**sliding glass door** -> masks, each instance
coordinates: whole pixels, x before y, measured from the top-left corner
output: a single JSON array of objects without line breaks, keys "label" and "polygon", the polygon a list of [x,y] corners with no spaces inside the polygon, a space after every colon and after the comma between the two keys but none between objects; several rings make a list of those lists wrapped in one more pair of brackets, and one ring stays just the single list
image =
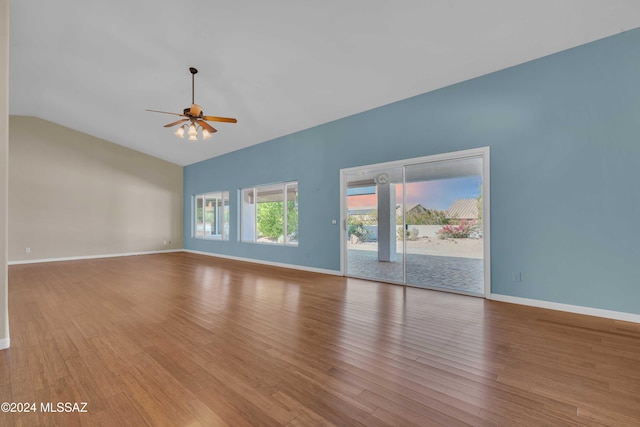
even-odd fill
[{"label": "sliding glass door", "polygon": [[347,276],[474,295],[484,296],[488,289],[488,259],[485,252],[488,247],[488,197],[488,183],[484,180],[488,171],[488,150],[483,149],[371,166],[343,170],[344,218],[344,271]]}]

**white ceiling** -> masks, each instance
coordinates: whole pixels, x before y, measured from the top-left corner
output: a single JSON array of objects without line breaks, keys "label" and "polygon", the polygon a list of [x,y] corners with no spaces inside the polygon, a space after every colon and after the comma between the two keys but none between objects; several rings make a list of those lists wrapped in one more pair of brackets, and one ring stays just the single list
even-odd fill
[{"label": "white ceiling", "polygon": [[[11,2],[10,77],[10,114],[36,116],[181,165],[186,165],[517,64],[640,26],[640,1],[636,0],[400,0],[246,1],[194,0],[187,2],[160,0],[23,0]],[[146,108],[179,112],[191,104],[191,66],[197,67],[195,100],[207,115],[238,117],[238,124],[219,123],[213,139],[193,143],[179,139],[161,125],[174,121],[174,116],[145,112]]]}]

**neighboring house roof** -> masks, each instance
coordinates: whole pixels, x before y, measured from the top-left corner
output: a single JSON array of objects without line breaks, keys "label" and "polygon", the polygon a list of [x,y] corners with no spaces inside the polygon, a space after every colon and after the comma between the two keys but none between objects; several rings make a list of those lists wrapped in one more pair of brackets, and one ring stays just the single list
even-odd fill
[{"label": "neighboring house roof", "polygon": [[455,201],[449,208],[446,212],[447,214],[447,218],[474,219],[478,219],[478,200],[474,198],[470,198],[468,199],[459,199]]},{"label": "neighboring house roof", "polygon": [[[422,205],[418,203],[414,203],[412,204],[408,204],[407,203],[405,212],[408,213],[422,213],[426,211],[427,209],[422,206]],[[396,206],[396,212],[401,211],[401,205]]]}]

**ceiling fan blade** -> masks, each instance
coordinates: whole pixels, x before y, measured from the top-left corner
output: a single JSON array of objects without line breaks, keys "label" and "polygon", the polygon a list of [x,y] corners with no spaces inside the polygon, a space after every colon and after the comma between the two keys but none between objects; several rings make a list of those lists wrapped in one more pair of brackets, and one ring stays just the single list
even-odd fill
[{"label": "ceiling fan blade", "polygon": [[217,130],[203,120],[198,120],[195,122],[211,133],[217,132]]},{"label": "ceiling fan blade", "polygon": [[185,117],[184,114],[175,113],[162,111],[156,110],[152,110],[148,109],[145,111],[154,112],[168,114],[176,115]]},{"label": "ceiling fan blade", "polygon": [[166,125],[163,126],[165,127],[171,127],[176,125],[180,123],[183,123],[189,120],[189,119],[184,118],[186,119],[181,119],[174,122],[170,123]]},{"label": "ceiling fan blade", "polygon": [[220,122],[237,123],[237,119],[233,118],[229,118],[212,116],[203,116],[203,118],[204,120]]}]

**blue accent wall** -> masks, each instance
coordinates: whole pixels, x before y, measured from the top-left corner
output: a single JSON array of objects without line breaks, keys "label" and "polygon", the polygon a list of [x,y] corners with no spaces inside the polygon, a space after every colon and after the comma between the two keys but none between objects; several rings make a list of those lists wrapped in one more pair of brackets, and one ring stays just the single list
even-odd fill
[{"label": "blue accent wall", "polygon": [[[635,29],[566,51],[319,126],[188,166],[184,170],[185,217],[184,240],[187,249],[332,270],[340,270],[340,227],[330,222],[340,218],[339,169],[480,147],[491,146],[491,268],[493,293],[631,313],[640,314],[640,29]],[[299,247],[282,247],[237,242],[237,190],[245,186],[295,180],[299,181]],[[231,196],[231,241],[225,242],[191,239],[191,194],[229,189]],[[513,272],[522,272],[522,282],[511,282]]]}]

